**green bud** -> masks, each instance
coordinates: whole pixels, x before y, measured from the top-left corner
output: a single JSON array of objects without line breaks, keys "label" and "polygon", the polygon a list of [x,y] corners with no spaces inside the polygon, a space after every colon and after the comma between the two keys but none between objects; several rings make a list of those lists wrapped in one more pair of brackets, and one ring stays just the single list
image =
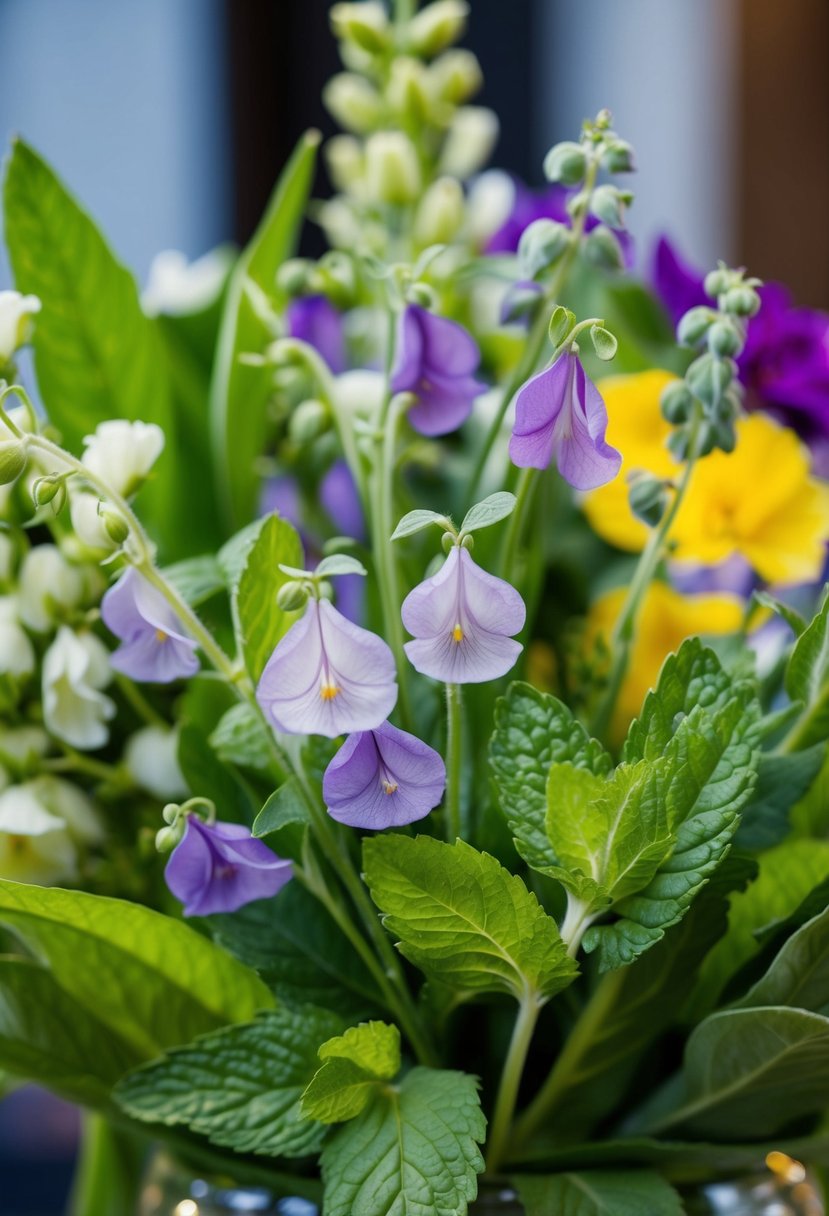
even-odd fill
[{"label": "green bud", "polygon": [[339,39],[353,43],[362,50],[374,55],[387,49],[391,43],[391,32],[384,5],[377,0],[364,0],[358,3],[338,3],[332,6],[329,16],[334,34]]},{"label": "green bud", "polygon": [[719,268],[708,273],[704,280],[704,290],[707,295],[712,298],[716,298],[725,293],[732,284],[733,278],[732,272],[722,265]]},{"label": "green bud", "polygon": [[518,258],[522,276],[532,279],[555,263],[562,255],[571,241],[571,231],[565,224],[549,219],[539,219],[528,225],[521,235],[518,248]]},{"label": "green bud", "polygon": [[393,204],[405,204],[414,202],[421,192],[421,172],[416,150],[408,136],[399,131],[380,131],[370,136],[365,145],[367,191],[372,201]]},{"label": "green bud", "polygon": [[552,182],[558,182],[567,186],[579,185],[584,179],[587,166],[587,158],[583,147],[577,143],[565,141],[554,146],[547,154],[544,160],[543,169],[546,178]]},{"label": "green bud", "polygon": [[682,424],[690,418],[694,400],[693,396],[683,380],[678,380],[666,386],[661,395],[660,405],[662,414],[666,421],[673,425]]},{"label": "green bud", "polygon": [[410,21],[408,28],[408,44],[414,52],[427,58],[431,58],[459,39],[464,31],[469,13],[469,4],[461,0],[433,0]]},{"label": "green bud", "polygon": [[317,587],[320,598],[331,602],[334,598],[334,591],[331,582],[327,580],[323,580],[318,583]]},{"label": "green bud", "polygon": [[102,520],[104,528],[107,534],[114,543],[120,545],[126,540],[129,534],[129,527],[126,520],[116,509],[105,503],[100,503],[98,512]]},{"label": "green bud", "polygon": [[600,185],[593,191],[590,200],[590,212],[604,223],[615,229],[624,227],[625,219],[625,208],[632,200],[632,193],[618,190],[614,185]]},{"label": "green bud", "polygon": [[162,813],[162,817],[166,825],[172,825],[176,823],[181,813],[181,808],[179,804],[169,803],[164,806]]},{"label": "green bud", "polygon": [[742,334],[735,324],[724,318],[714,323],[708,332],[707,338],[709,350],[715,355],[733,358],[739,356],[744,346],[744,340]]},{"label": "green bud", "polygon": [[624,257],[620,243],[611,230],[604,225],[600,225],[588,234],[584,242],[584,250],[586,258],[594,265],[608,269],[618,270],[624,267]]},{"label": "green bud", "polygon": [[361,145],[357,139],[349,135],[336,135],[325,144],[326,161],[330,177],[334,185],[338,190],[348,193],[355,193],[363,179],[364,171],[363,151]]},{"label": "green bud", "polygon": [[664,480],[649,476],[642,476],[635,479],[632,483],[629,490],[629,503],[632,511],[638,518],[651,527],[657,526],[662,518],[668,505],[668,495]]},{"label": "green bud", "polygon": [[308,399],[298,404],[291,414],[288,427],[290,438],[295,442],[302,445],[313,441],[329,429],[331,424],[331,415],[328,406],[320,400],[314,399]]},{"label": "green bud", "polygon": [[733,380],[735,372],[735,366],[731,360],[720,358],[708,353],[695,360],[686,373],[687,384],[697,398],[710,408],[715,408]]},{"label": "green bud", "polygon": [[478,92],[483,82],[483,74],[477,57],[470,51],[463,49],[456,49],[447,52],[435,61],[429,69],[429,78],[434,95],[441,101],[454,105],[460,105]]},{"label": "green bud", "polygon": [[436,294],[433,288],[429,284],[422,282],[412,283],[407,292],[407,299],[411,302],[427,309],[433,309],[436,303]]},{"label": "green bud", "polygon": [[474,548],[474,538],[470,533],[462,536],[460,543],[461,548],[471,552]]},{"label": "green bud", "polygon": [[717,318],[716,312],[707,306],[696,306],[686,312],[681,319],[677,327],[677,338],[680,343],[689,346],[696,346],[706,335],[708,330]]},{"label": "green bud", "polygon": [[551,314],[549,325],[549,337],[553,346],[557,348],[563,343],[575,324],[576,318],[573,312],[558,304]]},{"label": "green bud", "polygon": [[36,507],[47,505],[55,500],[63,486],[63,479],[58,475],[52,474],[37,479],[32,486],[32,498]]},{"label": "green bud", "polygon": [[464,218],[464,197],[461,185],[454,177],[442,177],[437,180],[426,190],[417,209],[414,222],[414,232],[418,245],[424,248],[433,245],[450,243],[458,233]]},{"label": "green bud", "polygon": [[370,82],[354,73],[345,72],[336,74],[326,83],[322,94],[324,103],[334,119],[347,130],[360,134],[366,134],[375,129],[380,121],[382,113],[382,101],[380,95]]},{"label": "green bud", "polygon": [[441,153],[439,166],[441,171],[465,180],[480,170],[489,158],[498,136],[499,126],[497,115],[487,107],[466,105],[457,109],[449,126]]},{"label": "green bud", "polygon": [[284,262],[277,271],[276,282],[279,289],[291,297],[301,295],[307,288],[309,276],[313,268],[313,264],[307,259],[299,258],[292,258]]},{"label": "green bud", "polygon": [[349,255],[338,250],[329,250],[321,259],[316,268],[316,275],[321,291],[340,307],[349,307],[353,302],[357,284],[353,261]]},{"label": "green bud", "polygon": [[296,611],[304,607],[308,599],[308,590],[301,582],[292,580],[283,584],[277,592],[276,601],[278,607],[283,611]]},{"label": "green bud", "polygon": [[603,166],[611,173],[631,172],[635,170],[635,161],[634,150],[630,144],[622,140],[615,140],[608,145],[602,157]]},{"label": "green bud", "polygon": [[442,535],[441,544],[444,553],[449,554],[457,542],[457,538],[452,532],[446,532]]},{"label": "green bud", "polygon": [[713,426],[712,431],[716,446],[726,453],[731,453],[734,449],[736,445],[736,434],[733,420],[719,419]]},{"label": "green bud", "polygon": [[618,348],[617,338],[607,329],[597,324],[590,327],[590,335],[596,355],[600,359],[604,361],[612,360],[615,356]]},{"label": "green bud", "polygon": [[416,59],[405,56],[398,56],[392,62],[386,96],[389,103],[404,125],[413,124],[421,124],[429,119],[432,108],[432,100],[427,70],[421,62]]},{"label": "green bud", "polygon": [[0,485],[12,484],[18,478],[25,468],[27,460],[27,453],[25,441],[14,439],[0,442]]},{"label": "green bud", "polygon": [[723,304],[725,311],[733,315],[744,317],[752,317],[757,314],[761,306],[761,301],[759,295],[754,289],[746,285],[741,285],[729,289],[725,294]]}]

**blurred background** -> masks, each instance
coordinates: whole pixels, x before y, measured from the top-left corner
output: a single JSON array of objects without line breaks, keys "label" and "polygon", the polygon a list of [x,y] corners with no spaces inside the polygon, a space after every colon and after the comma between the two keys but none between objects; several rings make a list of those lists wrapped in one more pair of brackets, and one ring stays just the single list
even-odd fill
[{"label": "blurred background", "polygon": [[[667,232],[692,263],[710,264],[719,256],[789,285],[797,304],[829,308],[829,6],[824,0],[583,0],[473,0],[468,44],[480,58],[487,81],[481,100],[499,112],[503,128],[494,163],[537,185],[544,153],[554,141],[574,137],[583,117],[611,107],[617,129],[636,147],[640,167],[631,219],[640,269],[646,272],[655,238]],[[45,155],[102,226],[119,256],[144,283],[154,254],[176,248],[192,259],[223,242],[245,243],[297,135],[309,124],[334,132],[319,100],[321,85],[338,66],[327,26],[328,0],[0,0],[0,132],[5,146],[17,131]],[[0,1215],[49,1216],[62,1210],[78,1131],[75,1113],[27,1088],[0,1100]],[[5,254],[0,251],[0,291],[11,284]],[[309,250],[319,249],[318,237],[308,233]]]}]

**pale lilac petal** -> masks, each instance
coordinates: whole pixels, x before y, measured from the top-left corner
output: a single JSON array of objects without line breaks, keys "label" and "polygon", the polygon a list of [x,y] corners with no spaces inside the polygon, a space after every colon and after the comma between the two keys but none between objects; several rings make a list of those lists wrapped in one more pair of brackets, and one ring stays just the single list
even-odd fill
[{"label": "pale lilac petal", "polygon": [[343,317],[324,295],[316,295],[294,299],[286,310],[286,325],[289,336],[300,339],[315,348],[336,375],[344,371],[347,366]]},{"label": "pale lilac petal", "polygon": [[396,342],[396,361],[392,372],[391,387],[394,393],[414,390],[422,374],[424,347],[424,339],[418,316],[420,310],[413,306],[408,306],[402,313],[398,322]]},{"label": "pale lilac petal", "polygon": [[119,638],[128,638],[143,628],[144,623],[135,601],[135,589],[139,576],[133,568],[128,568],[115,584],[106,591],[101,602],[101,616],[108,629]]},{"label": "pale lilac petal", "polygon": [[428,437],[438,437],[452,432],[460,427],[472,412],[474,399],[486,390],[486,386],[470,377],[451,378],[431,373],[428,382],[428,388],[421,386],[417,404],[409,409],[408,418],[415,430]]},{"label": "pale lilac petal", "polygon": [[393,392],[407,391],[415,394],[418,400],[408,413],[412,426],[424,435],[433,436],[446,434],[460,426],[470,414],[474,400],[487,387],[472,376],[481,357],[474,339],[457,323],[431,313],[416,305],[409,305],[402,314],[398,325],[396,361],[391,380]]},{"label": "pale lilac petal", "polygon": [[450,632],[455,623],[458,609],[458,593],[457,578],[460,559],[458,546],[454,546],[436,574],[416,586],[405,598],[401,608],[401,617],[406,630],[415,637],[429,637],[442,632]]},{"label": "pale lilac petal", "polygon": [[361,501],[351,472],[345,460],[339,459],[333,463],[321,480],[319,488],[320,501],[340,534],[362,540],[366,537],[365,521]]},{"label": "pale lilac petal", "polygon": [[614,479],[620,470],[621,454],[605,441],[608,420],[605,405],[597,388],[586,375],[580,361],[576,360],[576,386],[571,401],[569,435],[557,443],[557,466],[563,478],[578,491],[594,489]]},{"label": "pale lilac petal", "polygon": [[261,841],[254,839],[247,828],[240,825],[219,823],[208,826],[194,815],[189,815],[184,837],[172,854],[165,870],[165,879],[170,890],[184,905],[184,916],[231,912],[252,901],[273,896],[292,876],[292,863],[279,858]]},{"label": "pale lilac petal", "polygon": [[509,636],[519,633],[524,625],[526,617],[525,603],[518,591],[504,580],[490,574],[475,563],[468,551],[460,549],[460,572],[462,608],[461,615],[461,625],[473,626],[488,632]]},{"label": "pale lilac petal", "polygon": [[521,467],[548,468],[553,458],[553,432],[555,423],[569,395],[572,372],[571,356],[564,354],[549,368],[535,376],[522,387],[516,398],[516,418],[508,453],[514,465]]},{"label": "pale lilac petal", "polygon": [[476,370],[480,361],[480,353],[474,339],[460,324],[422,309],[417,309],[424,347],[424,361],[430,368],[454,377],[467,377]]},{"label": "pale lilac petal", "polygon": [[193,675],[199,668],[195,641],[187,635],[181,622],[159,591],[134,569],[129,569],[103,597],[101,611],[102,620],[122,644],[111,656],[112,667],[133,679],[144,682],[168,682]]},{"label": "pale lilac petal", "polygon": [[439,754],[416,737],[385,722],[378,729],[351,735],[326,769],[323,782],[323,796],[332,817],[351,826],[372,830],[407,824],[423,818],[440,802],[445,786],[445,766]]},{"label": "pale lilac petal", "polygon": [[110,657],[111,667],[137,682],[168,683],[180,678],[187,678],[197,673],[200,665],[191,643],[167,635],[162,641],[153,630],[145,630],[130,641],[124,642]]},{"label": "pale lilac petal", "polygon": [[521,644],[512,639],[482,632],[455,643],[449,633],[435,639],[418,639],[404,644],[404,650],[413,667],[422,674],[449,684],[482,683],[499,678],[511,670],[523,648]]}]

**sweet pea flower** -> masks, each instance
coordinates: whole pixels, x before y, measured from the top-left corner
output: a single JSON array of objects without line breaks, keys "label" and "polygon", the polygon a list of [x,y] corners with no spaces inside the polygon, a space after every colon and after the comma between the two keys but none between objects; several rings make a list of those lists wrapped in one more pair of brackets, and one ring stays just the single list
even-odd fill
[{"label": "sweet pea flower", "polygon": [[207,824],[194,814],[189,814],[184,836],[174,850],[165,869],[165,880],[172,894],[182,902],[184,916],[201,916],[233,912],[249,902],[274,896],[292,877],[292,863],[278,857],[261,841],[254,838],[246,826],[223,822]]},{"label": "sweet pea flower", "polygon": [[103,746],[109,738],[108,721],[114,717],[116,710],[114,702],[102,691],[111,681],[112,675],[107,649],[96,636],[87,632],[76,634],[66,625],[60,627],[56,637],[44,656],[42,670],[42,693],[44,722],[50,733],[81,750],[92,750]]},{"label": "sweet pea flower", "polygon": [[381,638],[352,623],[328,602],[311,598],[308,603],[304,615],[294,623],[276,647],[263,672],[257,690],[258,700],[277,729],[287,733],[324,735],[333,738],[343,733],[370,730],[380,725],[393,710],[397,697],[394,660],[391,650]]},{"label": "sweet pea flower", "polygon": [[481,359],[476,343],[463,327],[455,322],[431,313],[418,305],[409,304],[401,315],[398,328],[396,361],[392,376],[393,393],[410,392],[418,399],[408,412],[408,418],[414,428],[423,435],[432,437],[446,434],[459,428],[471,412],[474,399],[485,391],[486,386],[472,377]]},{"label": "sweet pea flower", "polygon": [[136,681],[164,683],[194,675],[199,669],[199,661],[195,653],[197,644],[185,631],[183,625],[163,596],[150,582],[131,567],[104,596],[101,605],[101,616],[107,627],[122,643],[110,657],[111,666]]},{"label": "sweet pea flower", "polygon": [[157,424],[115,419],[100,423],[93,435],[84,437],[85,450],[82,459],[83,464],[117,494],[128,496],[137,490],[150,471],[164,447],[164,433]]},{"label": "sweet pea flower", "polygon": [[23,295],[15,290],[0,291],[0,364],[9,362],[17,349],[27,341],[32,324],[32,318],[40,311],[42,306],[39,298],[33,295]]},{"label": "sweet pea flower", "polygon": [[323,798],[332,817],[342,823],[364,829],[375,830],[404,825],[423,818],[440,802],[445,786],[446,776],[444,762],[438,753],[413,735],[384,722],[376,729],[352,734],[330,762],[323,777]]},{"label": "sweet pea flower", "polygon": [[342,316],[323,294],[296,298],[290,303],[286,312],[286,328],[288,336],[304,341],[317,351],[336,375],[344,372],[347,366],[344,329]]},{"label": "sweet pea flower", "polygon": [[522,387],[516,399],[516,418],[509,448],[510,457],[517,467],[546,468],[554,457],[560,474],[577,490],[590,490],[615,479],[621,464],[621,454],[605,442],[608,419],[603,400],[596,387],[586,375],[577,352],[568,349],[549,368],[535,376]]},{"label": "sweet pea flower", "polygon": [[403,602],[401,613],[404,626],[416,638],[403,646],[416,671],[447,683],[479,683],[498,678],[511,669],[523,647],[512,637],[523,628],[526,613],[523,599],[511,585],[481,569],[473,560],[467,549],[455,545],[438,572],[413,589]]}]

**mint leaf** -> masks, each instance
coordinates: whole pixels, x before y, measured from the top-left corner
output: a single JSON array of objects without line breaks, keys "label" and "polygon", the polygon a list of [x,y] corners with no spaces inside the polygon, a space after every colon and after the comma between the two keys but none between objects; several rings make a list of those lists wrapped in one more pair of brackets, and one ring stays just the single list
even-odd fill
[{"label": "mint leaf", "polygon": [[807,629],[808,623],[796,610],[767,591],[760,589],[753,592],[753,599],[762,606],[772,610],[783,620],[788,624],[797,639]]},{"label": "mint leaf", "polygon": [[405,1212],[407,1216],[464,1216],[477,1193],[477,1174],[484,1166],[478,1146],[485,1136],[485,1119],[481,1112],[475,1079],[459,1072],[417,1068],[409,1072],[397,1088],[376,1094],[361,1115],[344,1124],[325,1145],[321,1157],[326,1200],[326,1216],[382,1216]]},{"label": "mint leaf", "polygon": [[345,1033],[329,1040],[320,1047],[319,1058],[324,1061],[339,1059],[349,1060],[377,1079],[393,1079],[401,1068],[400,1033],[396,1026],[379,1021],[370,1021],[348,1029]]},{"label": "mint leaf", "polygon": [[790,656],[785,677],[786,690],[792,701],[801,701],[804,706],[805,727],[798,732],[798,749],[825,740],[829,730],[829,595],[826,595],[820,610],[798,639]]},{"label": "mint leaf", "polygon": [[301,1106],[303,1114],[324,1123],[343,1122],[355,1117],[365,1108],[378,1084],[393,1079],[401,1069],[400,1035],[396,1026],[376,1021],[361,1024],[326,1042],[319,1049],[319,1057],[323,1062],[303,1094]]},{"label": "mint leaf", "polygon": [[459,991],[508,993],[520,1000],[529,988],[541,997],[549,997],[572,981],[578,968],[568,956],[557,927],[519,877],[510,874],[496,859],[460,841],[452,846],[423,835],[414,839],[389,834],[364,840],[363,861],[366,880],[388,929],[400,939],[400,952],[429,976]]},{"label": "mint leaf", "polygon": [[684,1209],[678,1194],[658,1173],[642,1170],[597,1170],[548,1176],[523,1176],[514,1179],[527,1216],[683,1216]]},{"label": "mint leaf", "polygon": [[751,796],[743,810],[741,822],[735,837],[735,846],[754,851],[772,847],[785,838],[789,830],[789,812],[809,790],[819,774],[826,752],[825,743],[818,743],[804,750],[789,754],[761,753],[758,762],[757,781]]},{"label": "mint leaf", "polygon": [[300,1095],[316,1069],[318,1044],[342,1025],[331,1012],[307,1006],[294,1011],[283,1006],[263,1014],[249,1024],[227,1028],[203,1037],[131,1073],[118,1084],[113,1094],[119,1104],[132,1118],[168,1126],[183,1126],[220,1146],[269,1156],[302,1157],[318,1151],[325,1131],[321,1125],[302,1118],[299,1107]]},{"label": "mint leaf", "polygon": [[261,772],[269,772],[272,760],[268,744],[267,729],[256,711],[248,703],[238,703],[227,710],[209,737],[210,745],[220,759],[226,763],[254,769]]},{"label": "mint leaf", "polygon": [[612,769],[612,760],[597,741],[593,740],[561,701],[526,684],[517,682],[510,685],[506,695],[497,702],[495,710],[495,730],[490,743],[490,761],[500,802],[520,854],[533,869],[556,876],[558,870],[546,831],[548,773],[553,762],[567,762],[602,777]]},{"label": "mint leaf", "polygon": [[277,604],[277,593],[288,578],[279,570],[282,563],[301,564],[303,554],[299,536],[293,526],[276,513],[266,519],[248,555],[232,600],[240,650],[252,680],[257,682],[276,645],[302,613],[285,611]]},{"label": "mint leaf", "polygon": [[491,526],[509,516],[514,509],[517,501],[512,493],[503,491],[494,493],[473,506],[467,513],[461,525],[461,533],[470,532]]}]

